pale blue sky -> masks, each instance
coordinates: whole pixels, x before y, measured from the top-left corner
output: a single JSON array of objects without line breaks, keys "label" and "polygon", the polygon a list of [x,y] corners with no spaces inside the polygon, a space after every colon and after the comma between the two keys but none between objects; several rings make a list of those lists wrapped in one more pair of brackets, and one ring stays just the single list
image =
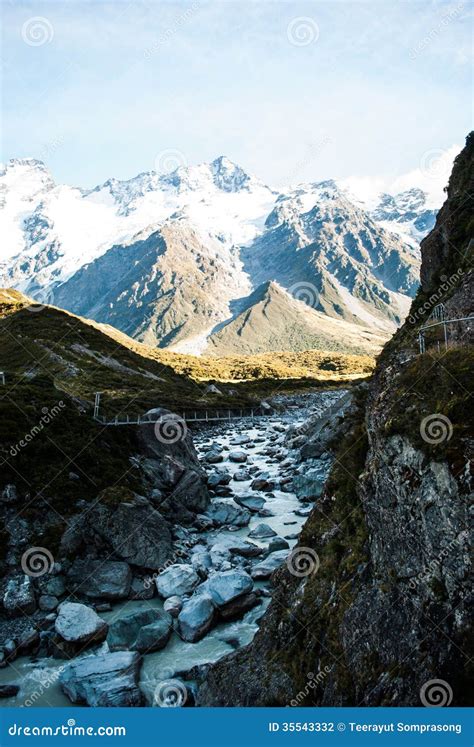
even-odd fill
[{"label": "pale blue sky", "polygon": [[[187,163],[197,163],[224,154],[271,184],[357,175],[395,177],[418,166],[425,152],[461,143],[471,126],[472,50],[470,46],[472,3],[406,0],[303,2],[235,0],[126,1],[78,0],[41,1],[3,0],[3,115],[2,160],[33,155],[46,161],[56,179],[88,188],[112,176],[125,179],[152,168],[163,151],[178,150]],[[40,16],[39,27],[30,20]]]}]

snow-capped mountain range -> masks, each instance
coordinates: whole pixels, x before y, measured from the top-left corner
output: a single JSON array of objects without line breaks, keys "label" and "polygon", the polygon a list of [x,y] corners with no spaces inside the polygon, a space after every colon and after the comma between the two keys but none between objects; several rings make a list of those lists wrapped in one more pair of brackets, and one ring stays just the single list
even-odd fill
[{"label": "snow-capped mountain range", "polygon": [[[335,348],[344,349],[344,329],[334,333],[334,321],[343,322],[353,351],[358,331],[365,341],[361,349],[369,348],[371,332],[375,348],[403,320],[416,289],[419,265],[418,241],[431,229],[436,213],[422,190],[415,187],[397,195],[382,194],[369,206],[344,182],[328,181],[302,185],[283,191],[274,190],[223,156],[208,164],[178,168],[170,173],[145,172],[127,181],[111,179],[91,190],[55,184],[44,163],[33,159],[14,159],[0,170],[0,229],[3,239],[0,260],[0,285],[16,288],[33,297],[114,326],[144,342],[184,352],[220,352],[216,340],[225,339],[225,351],[245,347],[246,326],[233,323],[257,297],[260,314],[251,314],[254,328],[259,315],[263,344],[266,338],[265,299],[269,292],[275,309],[293,310],[304,303],[305,341],[309,327],[328,340],[333,333]],[[270,349],[278,349],[278,340],[268,329]],[[228,325],[240,331],[234,335],[221,332]],[[290,334],[294,342],[280,341],[295,348],[297,328]]]}]

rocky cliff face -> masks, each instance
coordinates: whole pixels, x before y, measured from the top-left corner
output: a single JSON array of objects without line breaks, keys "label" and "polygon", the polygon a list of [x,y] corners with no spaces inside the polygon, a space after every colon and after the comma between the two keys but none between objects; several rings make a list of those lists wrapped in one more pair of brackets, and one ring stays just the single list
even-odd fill
[{"label": "rocky cliff face", "polygon": [[[472,315],[472,240],[474,137],[472,133],[455,163],[445,202],[432,232],[422,244],[422,286],[414,302],[409,319],[384,350],[368,390],[358,389],[353,406],[330,443],[325,436],[324,448],[333,448],[336,459],[323,495],[307,521],[296,549],[274,576],[275,594],[258,633],[251,645],[212,666],[199,690],[198,705],[253,705],[465,705],[469,671],[469,606],[468,509],[470,485],[469,374],[473,360],[471,323],[448,325],[448,349],[432,341],[424,355],[419,355],[417,335],[436,303],[444,303],[447,318]],[[316,449],[318,438],[308,423],[310,440]]]},{"label": "rocky cliff face", "polygon": [[[93,602],[141,598],[150,592],[143,580],[176,559],[182,533],[209,504],[207,481],[184,421],[164,409],[150,410],[150,403],[169,403],[168,397],[196,397],[197,386],[162,364],[139,355],[84,320],[54,308],[35,306],[17,291],[0,291],[0,355],[5,364],[5,391],[0,408],[0,663],[13,659],[16,651],[37,652],[44,620],[67,595]],[[140,427],[109,428],[92,419],[92,391],[103,391],[106,402],[115,395],[114,412],[134,408],[143,415]],[[57,654],[55,638],[45,632],[42,639],[42,655]],[[12,651],[6,655],[4,641],[12,640]],[[18,642],[24,638],[29,641],[24,650]],[[127,400],[119,399],[121,386]]]}]

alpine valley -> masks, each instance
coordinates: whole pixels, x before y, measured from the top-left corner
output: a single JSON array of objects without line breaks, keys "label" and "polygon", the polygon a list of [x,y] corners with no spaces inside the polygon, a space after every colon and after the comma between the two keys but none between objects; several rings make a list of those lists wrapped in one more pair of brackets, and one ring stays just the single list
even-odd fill
[{"label": "alpine valley", "polygon": [[439,204],[415,184],[399,194],[380,193],[369,201],[356,193],[347,180],[304,184],[281,191],[274,190],[223,156],[207,164],[179,167],[169,173],[146,172],[124,182],[113,178],[90,190],[55,184],[45,164],[35,159],[12,159],[0,172],[1,203],[0,228],[5,239],[0,260],[0,286],[12,287],[39,301],[114,327],[138,341],[177,352],[215,356],[315,349],[374,354],[404,320],[418,286],[420,260],[418,242],[432,229]]}]

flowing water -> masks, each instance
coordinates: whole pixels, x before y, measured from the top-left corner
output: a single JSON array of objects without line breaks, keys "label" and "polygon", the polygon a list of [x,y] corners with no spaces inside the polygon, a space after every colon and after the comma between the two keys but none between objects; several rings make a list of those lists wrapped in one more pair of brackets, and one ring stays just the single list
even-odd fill
[{"label": "flowing water", "polygon": [[[242,468],[256,467],[251,479],[263,472],[268,479],[277,481],[293,474],[297,466],[285,447],[285,432],[288,426],[302,422],[312,412],[320,413],[341,394],[322,392],[299,400],[301,406],[280,415],[253,421],[249,419],[203,427],[192,435],[200,458],[207,451],[212,443],[218,443],[223,449],[224,460],[218,464],[206,466],[208,470],[225,470],[233,474]],[[194,643],[185,642],[174,632],[164,649],[144,656],[140,684],[148,703],[153,704],[153,694],[161,681],[189,671],[192,667],[214,662],[238,648],[247,645],[253,638],[258,628],[258,623],[270,600],[268,595],[261,598],[260,604],[249,611],[240,620],[218,624],[201,641]],[[20,685],[20,691],[16,698],[0,699],[0,706],[71,706],[69,699],[62,693],[58,681],[59,674],[68,661],[48,658],[34,660],[22,656],[0,671],[0,684],[13,683]],[[265,497],[266,516],[252,514],[249,524],[232,532],[229,536],[247,539],[249,532],[261,523],[267,524],[281,537],[286,538],[291,550],[306,518],[295,514],[303,506],[294,493],[275,489],[270,493],[254,493]],[[131,612],[144,608],[162,608],[162,600],[155,598],[145,601],[125,601],[114,605],[112,611],[100,614],[109,623]],[[250,481],[232,481],[229,486],[234,496],[251,494]],[[202,532],[199,543],[212,545],[214,538],[226,533],[225,528]],[[248,455],[246,464],[231,463],[228,456],[231,450],[244,450]],[[254,587],[271,590],[270,581],[257,581]],[[270,540],[250,538],[251,542],[265,548]],[[250,438],[247,444],[235,444],[231,443],[242,436]],[[219,496],[213,500],[233,503],[232,496]],[[103,653],[109,650],[104,642],[95,652]],[[92,652],[88,650],[82,656],[90,656]],[[267,453],[269,449],[281,453]],[[327,467],[326,463],[322,468],[323,473]]]}]

